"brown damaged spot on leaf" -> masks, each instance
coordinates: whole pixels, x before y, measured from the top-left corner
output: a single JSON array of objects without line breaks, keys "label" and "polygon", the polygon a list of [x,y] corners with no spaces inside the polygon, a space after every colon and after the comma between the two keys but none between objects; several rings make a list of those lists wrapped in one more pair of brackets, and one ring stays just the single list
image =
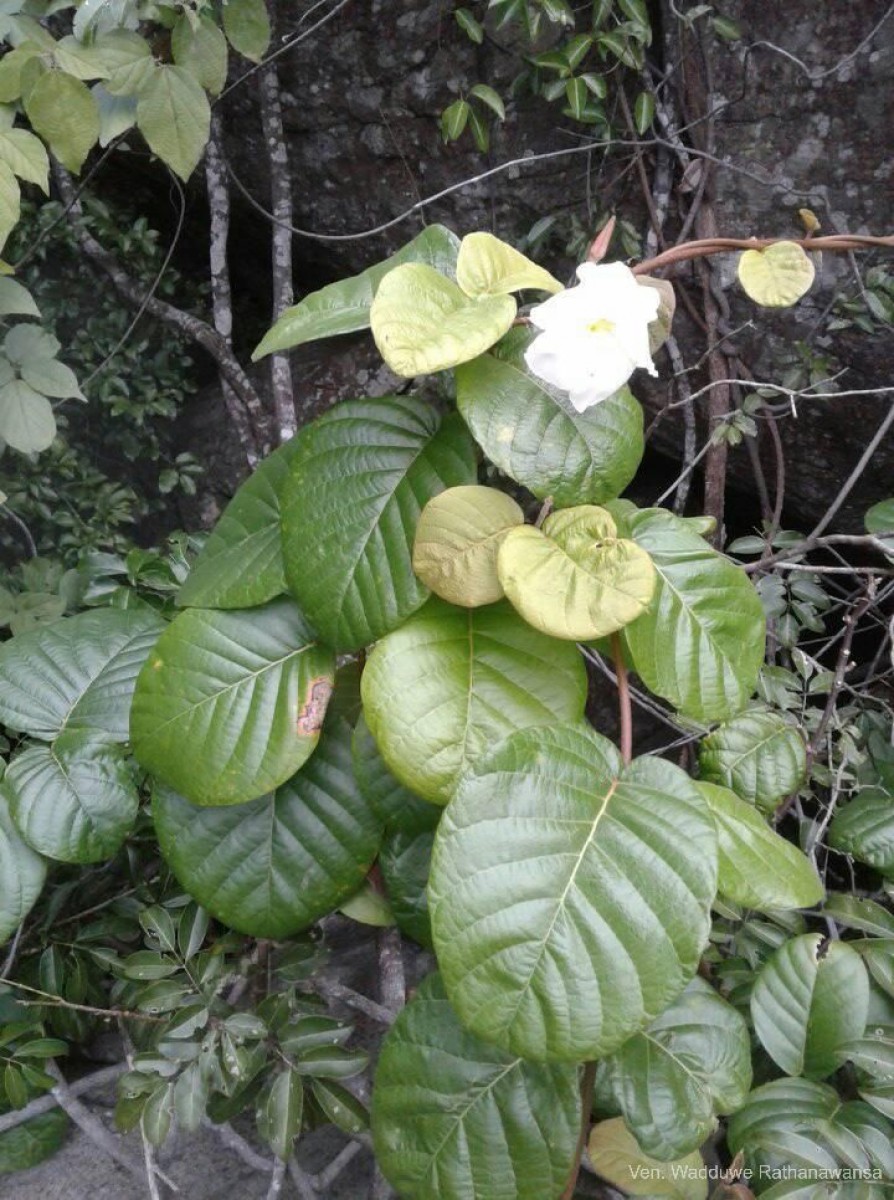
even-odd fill
[{"label": "brown damaged spot on leaf", "polygon": [[316,736],[322,728],[323,723],[329,700],[333,691],[332,681],[326,677],[317,677],[311,681],[307,701],[300,711],[297,720],[297,732],[302,736]]}]

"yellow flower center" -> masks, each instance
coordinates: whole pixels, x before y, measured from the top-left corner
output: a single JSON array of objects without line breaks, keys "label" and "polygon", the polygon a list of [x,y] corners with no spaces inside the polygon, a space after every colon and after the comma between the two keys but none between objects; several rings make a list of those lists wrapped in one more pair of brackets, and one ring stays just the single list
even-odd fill
[{"label": "yellow flower center", "polygon": [[606,318],[600,318],[587,325],[587,330],[592,333],[602,333],[613,334],[616,328],[616,323]]}]

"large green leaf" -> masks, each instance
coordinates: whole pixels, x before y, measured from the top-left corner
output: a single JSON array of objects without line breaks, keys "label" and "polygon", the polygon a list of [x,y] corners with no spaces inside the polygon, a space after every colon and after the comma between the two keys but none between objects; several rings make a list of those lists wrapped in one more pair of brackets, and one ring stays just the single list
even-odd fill
[{"label": "large green leaf", "polygon": [[318,644],[300,611],[291,601],[282,597],[256,609],[225,611],[190,609],[178,615],[159,640],[138,677],[131,714],[131,737],[137,759],[157,777],[198,805],[238,804],[261,797],[287,780],[309,757],[317,743],[334,677],[334,657]]},{"label": "large green leaf", "polygon": [[362,715],[356,725],[352,741],[352,752],[355,777],[359,788],[382,822],[390,831],[400,831],[411,834],[434,827],[440,815],[438,807],[418,797],[399,782],[386,766],[364,717]]},{"label": "large green leaf", "polygon": [[61,731],[88,730],[99,732],[116,741],[128,741],[128,713],[137,676],[151,648],[165,626],[163,619],[144,607],[138,610],[104,609],[86,612],[18,636],[0,646],[0,721],[13,730],[52,741]]},{"label": "large green leaf", "polygon": [[494,352],[456,368],[458,408],[484,453],[500,470],[543,500],[550,496],[558,508],[587,503],[600,504],[619,495],[635,475],[643,454],[643,417],[641,407],[626,387],[584,413],[575,412],[565,396],[529,373],[524,362],[524,350],[533,338],[527,330],[513,330]]},{"label": "large green leaf", "polygon": [[350,727],[341,717],[329,718],[317,749],[305,765],[273,794],[239,806],[198,808],[167,788],[157,788],[153,798],[153,814],[160,847],[182,886],[212,915],[241,932],[257,937],[279,938],[292,935],[328,913],[356,891],[376,856],[382,832],[381,822],[357,788],[351,766]]},{"label": "large green leaf", "polygon": [[69,170],[76,173],[80,170],[88,154],[98,139],[100,130],[99,113],[94,97],[83,82],[62,71],[52,70],[42,74],[28,92],[23,105],[33,128],[45,141],[53,154]]},{"label": "large green leaf", "polygon": [[133,774],[122,748],[89,731],[71,731],[61,734],[51,745],[41,744],[29,746],[12,760],[2,783],[15,824],[26,841],[41,854],[61,862],[90,863],[114,856],[131,829],[137,815],[139,800]]},{"label": "large green leaf", "polygon": [[28,1120],[17,1126],[0,1134],[0,1175],[28,1170],[55,1154],[64,1142],[69,1126],[68,1116],[61,1110],[57,1109]]},{"label": "large green leaf", "polygon": [[419,263],[405,263],[391,270],[381,281],[370,310],[370,324],[376,344],[386,363],[398,375],[408,377],[440,371],[474,359],[492,346],[510,329],[517,312],[516,300],[505,294],[468,297],[456,283],[428,265]]},{"label": "large green leaf", "polygon": [[670,1162],[657,1160],[644,1153],[622,1118],[613,1118],[594,1125],[588,1140],[588,1156],[593,1169],[616,1187],[631,1195],[652,1198],[667,1197],[671,1200],[704,1200],[708,1193],[708,1179],[701,1156],[696,1150],[681,1159]]},{"label": "large green leaf", "polygon": [[137,125],[152,151],[185,182],[198,164],[204,151],[210,131],[210,107],[204,90],[190,72],[181,67],[168,64],[157,64],[151,75],[139,91],[137,103]]},{"label": "large green leaf", "polygon": [[455,415],[442,422],[434,410],[417,399],[397,397],[342,403],[300,432],[289,480],[282,492],[285,569],[290,588],[324,641],[341,651],[358,650],[396,628],[427,599],[428,591],[413,573],[411,558],[417,523],[424,504],[447,487],[475,481],[474,445]]},{"label": "large green leaf", "polygon": [[894,796],[882,788],[867,788],[861,792],[845,807],[837,811],[829,830],[829,844],[836,849],[853,856],[860,861],[869,864],[886,876],[894,875]]},{"label": "large green leaf", "polygon": [[436,594],[454,604],[470,607],[496,602],[505,594],[497,573],[497,553],[509,530],[524,524],[524,513],[511,497],[496,489],[475,485],[453,487],[433,498],[423,510],[417,529],[413,552],[413,568],[419,578]]},{"label": "large green leaf", "polygon": [[705,780],[728,787],[745,800],[771,812],[779,800],[797,789],[803,781],[807,769],[805,743],[799,729],[778,713],[765,710],[747,710],[717,728],[702,741],[699,753],[700,774]]},{"label": "large green leaf", "polygon": [[697,786],[712,812],[717,829],[719,857],[718,890],[721,896],[744,907],[764,911],[809,907],[822,902],[825,890],[813,865],[800,850],[773,831],[762,816],[749,804],[727,788],[699,781]]},{"label": "large green leaf", "polygon": [[757,976],[751,998],[751,1013],[755,1030],[764,1047],[779,1067],[789,1075],[823,1079],[839,1066],[838,1052],[841,1045],[862,1035],[866,1024],[869,1000],[869,982],[865,966],[859,954],[844,942],[834,941],[825,946],[820,934],[807,934],[787,940],[763,966]]},{"label": "large green leaf", "polygon": [[641,758],[624,768],[614,745],[582,724],[525,730],[500,744],[468,769],[442,819],[436,838],[429,892],[435,946],[447,989],[461,1019],[475,1034],[531,1059],[588,1060],[610,1054],[659,1015],[693,977],[708,937],[717,873],[716,835],[709,810],[691,780],[675,766],[655,758]]},{"label": "large green leaf", "polygon": [[723,720],[743,708],[755,689],[765,647],[765,619],[762,604],[747,575],[714,550],[681,519],[661,509],[647,509],[627,515],[627,535],[651,555],[659,579],[649,611],[623,630],[636,672],[653,692],[670,702],[680,713],[697,721]]},{"label": "large green leaf", "polygon": [[716,1127],[716,1114],[733,1112],[744,1102],[752,1083],[750,1036],[744,1017],[702,980],[696,977],[678,999],[645,1030],[628,1039],[617,1053],[600,1063],[600,1085],[610,1091],[638,1144],[648,1155],[664,1160],[679,1158],[700,1146]]},{"label": "large green leaf", "polygon": [[402,1196],[422,1200],[557,1200],[570,1174],[580,1125],[580,1101],[576,1069],[570,1066],[536,1065],[510,1056],[464,1031],[447,999],[439,976],[428,976],[385,1039],[374,1080],[372,1118],[376,1158],[385,1175]]},{"label": "large green leaf", "polygon": [[498,577],[515,609],[534,627],[552,636],[568,640],[583,641],[601,638],[629,624],[646,610],[655,588],[656,574],[648,555],[633,542],[619,537],[610,513],[595,506],[579,506],[550,514],[540,528],[521,526],[508,532],[500,547],[497,560]]},{"label": "large green leaf", "polygon": [[290,349],[313,340],[355,332],[369,328],[369,311],[377,289],[385,275],[401,263],[416,262],[425,263],[445,275],[454,274],[460,242],[455,234],[444,226],[432,225],[386,260],[353,277],[333,283],[309,295],[281,315],[254,352],[253,357],[255,361],[271,353]]},{"label": "large green leaf", "polygon": [[286,591],[280,522],[280,493],[288,477],[290,464],[300,443],[294,438],[270,455],[239,488],[217,522],[177,596],[177,604],[182,607],[231,608],[249,608],[263,604]]},{"label": "large green leaf", "polygon": [[55,417],[49,400],[23,380],[16,378],[0,386],[0,438],[12,448],[23,453],[38,453],[52,445],[56,435]]},{"label": "large green leaf", "polygon": [[361,682],[365,718],[385,761],[398,780],[424,799],[444,805],[451,799],[459,775],[497,741],[518,729],[581,719],[586,697],[586,677],[582,659],[573,644],[554,641],[528,626],[505,601],[479,609],[457,609],[436,598],[398,630],[378,643],[370,654]]},{"label": "large green leaf", "polygon": [[0,789],[0,946],[10,938],[29,912],[42,890],[46,874],[46,863],[21,838],[12,821],[6,797]]},{"label": "large green leaf", "polygon": [[[772,1171],[824,1170],[833,1172],[840,1167],[866,1172],[881,1171],[883,1178],[894,1178],[894,1151],[892,1147],[892,1126],[866,1104],[858,1101],[843,1102],[833,1087],[803,1079],[779,1079],[755,1089],[740,1110],[730,1118],[728,1140],[732,1154],[743,1152],[759,1189],[762,1171],[764,1180],[772,1179]],[[820,1186],[814,1177],[812,1200],[816,1197]],[[863,1200],[878,1194],[863,1192]],[[848,1200],[857,1200],[858,1193],[851,1193]]]},{"label": "large green leaf", "polygon": [[216,97],[226,85],[228,62],[228,50],[226,38],[210,18],[199,19],[194,25],[185,11],[177,21],[172,34],[172,51],[175,63],[189,71],[206,90]]}]

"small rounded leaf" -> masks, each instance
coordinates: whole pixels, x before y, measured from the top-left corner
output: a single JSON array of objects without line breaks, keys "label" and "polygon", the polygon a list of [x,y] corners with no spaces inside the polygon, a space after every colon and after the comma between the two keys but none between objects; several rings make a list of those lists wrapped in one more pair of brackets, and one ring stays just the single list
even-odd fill
[{"label": "small rounded leaf", "polygon": [[656,574],[649,555],[632,541],[617,537],[617,527],[608,512],[595,506],[582,506],[554,513],[545,520],[541,529],[525,525],[509,532],[501,544],[498,556],[498,576],[512,604],[530,625],[554,637],[578,642],[604,637],[630,623],[646,611],[655,588]]},{"label": "small rounded leaf", "polygon": [[759,305],[771,307],[787,307],[795,304],[812,286],[815,275],[814,264],[801,246],[794,242],[780,241],[762,250],[747,250],[741,255],[738,266],[738,278],[747,295]]},{"label": "small rounded leaf", "polygon": [[550,639],[524,622],[506,601],[479,609],[458,609],[434,598],[398,630],[380,641],[370,653],[361,683],[365,718],[387,766],[399,781],[419,796],[438,805],[449,802],[460,773],[500,739],[522,728],[581,719],[586,697],[586,676],[582,659],[575,646]]},{"label": "small rounded leaf", "polygon": [[450,488],[430,501],[422,513],[417,528],[413,554],[413,568],[417,575],[435,594],[456,605],[474,607],[496,602],[503,597],[503,588],[497,575],[497,553],[508,531],[524,523],[524,513],[512,498],[496,489],[475,485]]}]

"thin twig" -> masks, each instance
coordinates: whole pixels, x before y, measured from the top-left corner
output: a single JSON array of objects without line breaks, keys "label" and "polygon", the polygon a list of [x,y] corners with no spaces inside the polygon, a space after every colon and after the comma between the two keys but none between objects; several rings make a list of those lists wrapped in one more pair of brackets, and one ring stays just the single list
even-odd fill
[{"label": "thin twig", "polygon": [[106,1020],[118,1019],[137,1020],[152,1023],[164,1023],[167,1018],[137,1011],[116,1009],[116,1008],[105,1009],[73,1002],[29,986],[5,976],[0,976],[0,984],[4,984],[42,998],[37,1001],[17,1001],[23,1007],[59,1007],[88,1013]]},{"label": "thin twig", "polygon": [[270,1177],[266,1200],[278,1200],[281,1194],[286,1174],[286,1163],[281,1159],[277,1158],[274,1162]]},{"label": "thin twig", "polygon": [[273,1160],[259,1152],[227,1122],[217,1124],[206,1118],[202,1124],[217,1136],[226,1148],[232,1151],[247,1165],[258,1171],[270,1173],[273,1167]]}]

